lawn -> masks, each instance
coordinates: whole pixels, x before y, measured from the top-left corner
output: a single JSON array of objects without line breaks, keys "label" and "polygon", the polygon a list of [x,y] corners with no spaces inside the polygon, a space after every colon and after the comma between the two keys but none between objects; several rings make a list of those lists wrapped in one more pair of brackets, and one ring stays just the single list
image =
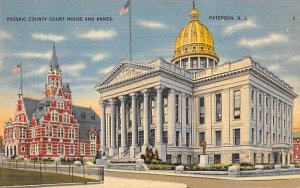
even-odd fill
[{"label": "lawn", "polygon": [[10,169],[4,168],[0,168],[0,187],[3,186],[7,186],[26,185],[47,184],[65,183],[69,183],[92,182],[97,182],[97,180],[86,178],[74,176],[69,175],[63,174],[59,174],[48,172],[42,172],[40,177],[40,172],[29,171],[21,170]]}]

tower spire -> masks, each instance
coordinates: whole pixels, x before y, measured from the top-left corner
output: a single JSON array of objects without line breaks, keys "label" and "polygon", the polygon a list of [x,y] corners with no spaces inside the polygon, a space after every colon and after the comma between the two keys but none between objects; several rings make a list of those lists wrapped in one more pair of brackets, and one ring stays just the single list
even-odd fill
[{"label": "tower spire", "polygon": [[59,72],[60,71],[60,67],[58,63],[56,52],[55,46],[55,42],[53,42],[53,48],[51,60],[49,66],[50,70],[53,71]]},{"label": "tower spire", "polygon": [[193,9],[195,9],[195,0],[193,0]]}]

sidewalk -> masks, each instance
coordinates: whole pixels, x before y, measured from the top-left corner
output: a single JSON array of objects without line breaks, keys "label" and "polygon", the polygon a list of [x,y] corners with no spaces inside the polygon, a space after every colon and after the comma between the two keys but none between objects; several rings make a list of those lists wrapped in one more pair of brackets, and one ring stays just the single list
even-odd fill
[{"label": "sidewalk", "polygon": [[140,180],[130,179],[111,177],[105,177],[105,180],[103,184],[95,184],[87,185],[81,184],[83,185],[62,186],[52,186],[50,187],[65,188],[70,187],[75,188],[79,187],[92,188],[128,188],[126,187],[135,188],[186,188],[187,186],[183,184],[168,182],[159,181],[147,180]]}]

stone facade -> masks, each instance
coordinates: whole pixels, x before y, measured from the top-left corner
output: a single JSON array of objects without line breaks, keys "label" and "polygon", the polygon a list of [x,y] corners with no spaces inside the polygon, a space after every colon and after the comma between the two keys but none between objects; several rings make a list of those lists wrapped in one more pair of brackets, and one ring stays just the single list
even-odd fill
[{"label": "stone facade", "polygon": [[[292,117],[293,101],[296,96],[291,87],[255,62],[249,56],[237,61],[225,63],[216,67],[209,68],[197,73],[193,73],[161,59],[156,60],[146,65],[124,61],[117,66],[97,85],[97,89],[100,94],[101,112],[101,148],[112,156],[118,154],[130,155],[130,158],[134,158],[148,146],[156,148],[162,161],[174,163],[181,163],[185,164],[192,163],[197,164],[199,160],[198,156],[204,152],[200,142],[204,139],[207,145],[206,151],[209,156],[209,163],[231,163],[236,162],[259,163],[272,163],[280,161],[284,164],[289,162],[292,142]],[[144,72],[132,74],[128,77],[124,74],[122,79],[118,78],[118,82],[112,82],[124,69]]]}]

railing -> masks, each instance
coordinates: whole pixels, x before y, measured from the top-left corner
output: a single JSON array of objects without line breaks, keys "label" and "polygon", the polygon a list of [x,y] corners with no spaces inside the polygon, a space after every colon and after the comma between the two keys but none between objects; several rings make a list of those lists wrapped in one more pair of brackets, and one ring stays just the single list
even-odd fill
[{"label": "railing", "polygon": [[130,150],[129,146],[127,149],[126,147],[126,151],[125,149],[121,154],[121,158],[119,159],[123,159],[129,152],[129,148]]},{"label": "railing", "polygon": [[[98,183],[104,183],[104,166],[97,165],[93,166],[87,166],[81,165],[79,166],[71,164],[65,165],[61,165],[55,162],[51,163],[35,161],[29,162],[20,161],[16,160],[10,160],[2,159],[0,162],[0,186],[7,185],[15,185],[15,181],[26,182],[25,184],[47,184],[70,183],[85,183],[89,182]],[[61,176],[56,176],[56,178],[50,178],[56,174],[61,174]],[[23,170],[27,171],[26,173],[22,172]],[[21,170],[19,171],[12,171],[14,170]],[[6,181],[6,183],[2,184]]]}]

